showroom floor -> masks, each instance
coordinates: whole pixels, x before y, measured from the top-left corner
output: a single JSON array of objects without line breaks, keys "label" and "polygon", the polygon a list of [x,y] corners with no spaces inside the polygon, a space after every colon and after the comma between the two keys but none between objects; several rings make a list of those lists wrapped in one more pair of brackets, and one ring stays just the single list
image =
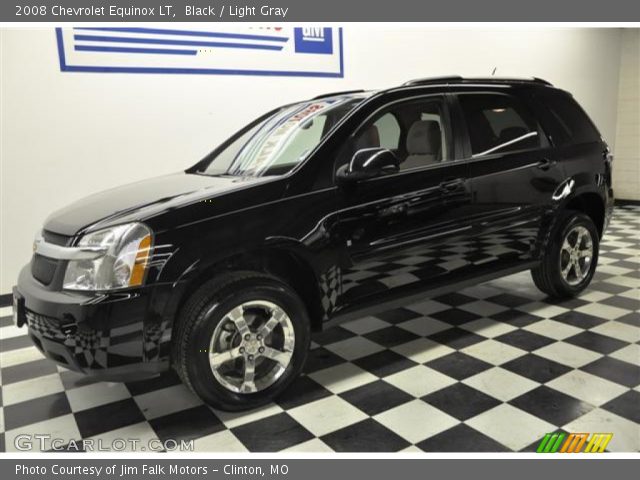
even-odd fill
[{"label": "showroom floor", "polygon": [[42,358],[21,329],[12,327],[9,307],[0,310],[0,451],[13,451],[15,436],[22,433],[48,433],[64,439],[97,438],[139,438],[143,443],[152,438],[195,439],[195,449],[205,451],[421,451],[532,451],[546,432],[613,432],[608,451],[640,451],[640,207],[619,207],[601,248],[599,267],[591,287],[578,299],[562,302],[549,302],[533,285],[527,272],[330,329],[315,337],[306,372],[278,402],[250,413],[231,414],[208,409],[171,375],[136,384],[93,383]]}]

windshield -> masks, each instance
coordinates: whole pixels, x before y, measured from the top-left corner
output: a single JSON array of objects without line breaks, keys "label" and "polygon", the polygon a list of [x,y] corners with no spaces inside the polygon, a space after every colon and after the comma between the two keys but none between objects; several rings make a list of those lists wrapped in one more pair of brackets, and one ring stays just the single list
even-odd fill
[{"label": "windshield", "polygon": [[350,111],[362,101],[364,97],[342,96],[300,103],[285,107],[240,134],[227,146],[213,155],[208,164],[198,170],[202,173],[212,175],[255,176],[280,175],[287,173],[306,158],[336,124]]}]

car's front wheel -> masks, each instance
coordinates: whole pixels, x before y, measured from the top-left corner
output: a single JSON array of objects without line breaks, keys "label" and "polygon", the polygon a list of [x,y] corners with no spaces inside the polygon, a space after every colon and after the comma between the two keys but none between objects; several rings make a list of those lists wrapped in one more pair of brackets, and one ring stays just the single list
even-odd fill
[{"label": "car's front wheel", "polygon": [[284,390],[301,371],[309,348],[310,324],[304,303],[289,286],[272,277],[253,272],[239,272],[209,281],[198,290],[183,308],[174,339],[174,367],[184,382],[209,405],[226,410],[241,410],[257,407],[270,401]]},{"label": "car's front wheel", "polygon": [[568,211],[559,219],[556,227],[552,233],[548,247],[538,267],[532,269],[532,276],[535,284],[543,292],[553,297],[563,298],[576,296],[588,286],[592,279],[597,265],[599,246],[599,235],[596,227],[590,217],[580,212]]}]

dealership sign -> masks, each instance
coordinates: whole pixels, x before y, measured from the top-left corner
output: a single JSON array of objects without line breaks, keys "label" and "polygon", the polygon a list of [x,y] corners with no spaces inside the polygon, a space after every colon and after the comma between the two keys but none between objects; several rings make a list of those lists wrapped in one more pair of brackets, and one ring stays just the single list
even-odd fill
[{"label": "dealership sign", "polygon": [[100,27],[56,28],[56,34],[61,72],[96,72],[258,75],[317,77],[344,77],[342,28],[312,27],[254,27],[217,25],[214,29],[195,27],[191,29],[169,28]]}]

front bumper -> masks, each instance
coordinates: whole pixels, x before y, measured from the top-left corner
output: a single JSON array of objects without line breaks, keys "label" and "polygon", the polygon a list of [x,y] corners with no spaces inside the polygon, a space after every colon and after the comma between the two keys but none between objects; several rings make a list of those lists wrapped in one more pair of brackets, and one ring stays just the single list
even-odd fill
[{"label": "front bumper", "polygon": [[14,289],[14,308],[18,308],[17,323],[26,323],[29,335],[35,345],[44,355],[66,368],[84,373],[102,380],[115,381],[130,381],[152,377],[169,368],[170,322],[163,318],[156,305],[163,302],[152,301],[157,293],[154,288],[149,287],[123,293],[92,293],[50,290],[33,278],[28,266],[21,271],[17,285]]}]

